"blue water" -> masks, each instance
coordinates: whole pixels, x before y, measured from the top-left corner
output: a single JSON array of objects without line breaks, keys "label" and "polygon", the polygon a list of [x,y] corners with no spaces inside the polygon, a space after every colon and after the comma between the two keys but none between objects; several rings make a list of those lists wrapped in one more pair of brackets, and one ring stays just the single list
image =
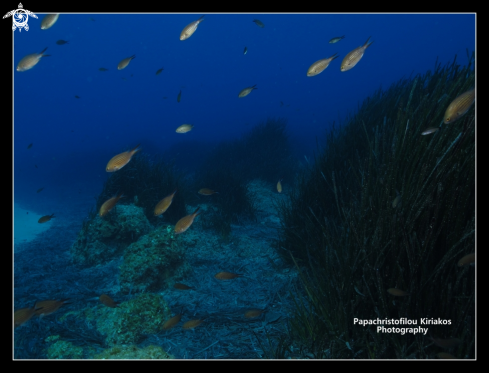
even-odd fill
[{"label": "blue water", "polygon": [[[55,25],[47,30],[39,29],[43,14],[37,19],[29,18],[30,31],[14,32],[14,69],[24,55],[41,52],[47,46],[47,55],[33,69],[23,72],[14,71],[14,147],[16,200],[46,184],[68,187],[74,182],[81,181],[101,185],[107,176],[104,167],[113,155],[139,144],[148,154],[160,154],[179,141],[196,140],[210,144],[237,137],[254,125],[271,117],[284,117],[299,153],[307,154],[315,145],[316,137],[322,137],[332,122],[341,120],[371,93],[381,87],[385,89],[398,80],[434,68],[436,59],[444,65],[457,55],[459,64],[467,64],[466,48],[471,54],[475,47],[475,14],[260,14],[207,14],[195,33],[187,40],[179,41],[179,34],[186,25],[199,18],[202,14],[136,15],[62,14]],[[346,72],[340,72],[340,63],[347,53],[364,43],[370,37],[373,42],[358,65]],[[335,53],[339,55],[324,72],[314,77],[306,77],[307,68],[317,60],[329,57]],[[184,123],[194,124],[194,130],[184,135],[175,133],[175,128]],[[241,89],[257,84],[257,89],[245,98],[237,98]],[[135,54],[136,58],[123,70],[117,71],[120,60]],[[331,38],[344,35],[344,39],[335,44],[327,43]],[[251,21],[256,18],[266,25],[262,29]],[[68,40],[68,44],[56,45],[58,39]],[[177,103],[177,94],[182,91],[181,103]],[[154,75],[159,68],[165,68],[161,74]],[[108,68],[106,72],[99,72],[100,67]],[[248,54],[242,54],[246,45]]]},{"label": "blue water", "polygon": [[[109,175],[105,170],[108,161],[115,155],[141,144],[141,152],[175,158],[176,162],[195,159],[196,165],[204,156],[205,151],[220,142],[237,138],[268,118],[284,118],[294,147],[294,156],[302,160],[304,155],[311,156],[333,124],[343,123],[369,95],[381,88],[386,90],[394,83],[434,69],[436,61],[444,65],[452,61],[457,54],[457,64],[465,65],[475,48],[475,14],[206,14],[194,34],[187,40],[178,40],[182,29],[203,14],[61,14],[57,22],[48,30],[39,29],[44,14],[37,14],[39,19],[29,18],[30,30],[14,31],[13,81],[14,85],[14,200],[29,211],[44,215],[57,214],[51,223],[54,228],[39,239],[39,251],[31,245],[28,249],[49,259],[29,262],[27,257],[16,254],[15,277],[23,278],[23,271],[44,276],[46,270],[56,271],[69,265],[68,251],[90,207],[95,207],[95,201]],[[64,298],[66,286],[80,283],[89,276],[70,268],[66,281],[56,289],[45,288],[46,279],[32,284],[39,287],[34,290],[15,285],[15,308],[30,307],[41,294],[46,298]],[[365,43],[369,37],[372,43],[356,66],[345,72],[340,71],[341,61],[349,52]],[[31,70],[19,72],[14,69],[25,55],[40,52],[47,47],[46,54]],[[311,64],[336,54],[340,55],[319,75],[307,78],[306,73]],[[96,302],[101,289],[92,289],[94,293],[78,299],[78,303]],[[193,143],[186,151],[191,154],[172,154],[176,144]],[[179,135],[174,129],[185,123],[194,125],[192,131]],[[116,70],[120,61],[132,55],[136,56],[124,70]],[[239,91],[254,85],[258,88],[243,98],[238,98]],[[19,349],[22,358],[39,356],[37,352]],[[224,250],[226,263],[235,260],[233,252]],[[328,40],[344,35],[344,39],[333,45]],[[257,18],[266,25],[262,29],[253,22]],[[44,345],[28,338],[32,346]],[[69,44],[57,45],[57,40],[66,40]],[[58,248],[53,254],[48,245]],[[181,91],[181,102],[176,101]]]}]

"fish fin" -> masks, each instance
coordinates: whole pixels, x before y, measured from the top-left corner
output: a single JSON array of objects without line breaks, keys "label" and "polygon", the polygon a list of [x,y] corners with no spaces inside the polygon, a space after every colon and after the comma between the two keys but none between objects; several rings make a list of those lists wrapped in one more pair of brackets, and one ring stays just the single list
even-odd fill
[{"label": "fish fin", "polygon": [[50,218],[54,218],[55,216],[54,212],[51,216],[50,214]]},{"label": "fish fin", "polygon": [[137,148],[140,146],[140,142],[137,146],[132,149],[131,149],[130,153],[131,152],[134,154],[140,150],[140,149]]},{"label": "fish fin", "polygon": [[254,89],[257,89],[256,86],[258,84],[256,84],[250,88]]},{"label": "fish fin", "polygon": [[117,199],[123,198],[124,197],[123,192],[119,193],[118,193],[117,197],[116,195]]},{"label": "fish fin", "polygon": [[196,216],[200,214],[199,209],[200,211],[200,206],[193,212],[195,213],[191,214]]},{"label": "fish fin", "polygon": [[199,22],[200,20],[200,22],[204,20],[204,16],[206,15],[201,16],[198,20]]},{"label": "fish fin", "polygon": [[331,61],[339,57],[338,54],[339,53],[336,53],[330,57]]},{"label": "fish fin", "polygon": [[43,54],[48,48],[47,46],[46,48],[42,50],[39,54]]},{"label": "fish fin", "polygon": [[137,56],[134,55],[130,57],[131,59],[131,60],[135,58]]},{"label": "fish fin", "polygon": [[373,42],[372,40],[369,44],[369,41],[371,37],[371,35],[364,44],[363,47],[366,48],[370,46]]}]

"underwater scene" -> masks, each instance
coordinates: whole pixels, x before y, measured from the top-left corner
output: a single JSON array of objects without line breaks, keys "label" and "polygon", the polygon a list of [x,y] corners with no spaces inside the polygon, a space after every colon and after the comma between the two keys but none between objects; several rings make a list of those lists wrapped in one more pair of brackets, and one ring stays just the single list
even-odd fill
[{"label": "underwater scene", "polygon": [[109,14],[42,14],[21,5],[4,16],[3,22],[13,22],[13,121],[12,360],[99,359],[259,360],[264,359],[467,359],[476,359],[476,208],[476,55],[476,14],[320,14],[265,13]]}]

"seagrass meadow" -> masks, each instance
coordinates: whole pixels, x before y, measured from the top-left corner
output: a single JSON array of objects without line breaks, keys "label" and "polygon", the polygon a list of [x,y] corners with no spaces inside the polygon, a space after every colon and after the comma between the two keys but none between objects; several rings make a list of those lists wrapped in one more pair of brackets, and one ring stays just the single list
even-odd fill
[{"label": "seagrass meadow", "polygon": [[[290,198],[278,203],[283,228],[275,248],[284,260],[300,271],[300,286],[291,290],[295,302],[294,315],[288,323],[288,333],[278,341],[270,341],[268,357],[278,358],[423,359],[441,357],[440,353],[447,352],[457,358],[475,358],[475,270],[474,266],[457,266],[459,259],[475,251],[475,113],[474,106],[459,120],[450,124],[443,124],[445,110],[456,97],[474,87],[474,54],[466,65],[457,65],[457,58],[445,66],[435,63],[435,70],[396,82],[387,90],[378,90],[362,102],[357,112],[328,134],[323,148],[319,150],[316,159],[298,178]],[[386,327],[426,327],[430,330],[425,334],[378,333],[375,325],[362,326],[354,323],[354,317],[363,320],[402,319],[417,320],[417,325],[386,325]],[[420,325],[421,319],[450,320],[450,325]],[[426,135],[420,134],[429,127],[440,127],[439,131]],[[455,341],[444,348],[442,340]],[[391,295],[401,289],[403,296]]]}]

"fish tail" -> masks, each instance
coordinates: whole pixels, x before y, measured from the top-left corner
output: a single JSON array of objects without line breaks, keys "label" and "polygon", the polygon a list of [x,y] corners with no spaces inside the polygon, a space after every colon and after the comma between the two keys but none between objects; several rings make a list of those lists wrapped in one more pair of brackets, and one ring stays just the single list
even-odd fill
[{"label": "fish tail", "polygon": [[51,216],[50,214],[50,218],[54,218],[55,216],[54,212]]},{"label": "fish tail", "polygon": [[339,53],[336,53],[330,57],[331,61],[339,57],[338,54]]},{"label": "fish tail", "polygon": [[131,59],[131,60],[135,58],[137,56],[134,55],[130,57]]},{"label": "fish tail", "polygon": [[371,37],[371,35],[367,40],[363,46],[365,49],[370,46],[373,42],[372,40],[369,44],[369,41]]},{"label": "fish tail", "polygon": [[42,54],[49,48],[47,46],[46,48],[42,50],[39,54],[43,55]]},{"label": "fish tail", "polygon": [[206,15],[201,16],[198,20],[199,21],[203,21],[204,20],[204,16]]},{"label": "fish tail", "polygon": [[345,35],[344,35],[340,37],[340,39],[344,39],[345,37]]},{"label": "fish tail", "polygon": [[123,192],[119,192],[121,193],[118,193],[117,197],[116,195],[117,199],[123,198],[124,197]]},{"label": "fish tail", "polygon": [[199,209],[200,211],[200,206],[194,211],[193,215],[197,216],[198,215],[200,214]]},{"label": "fish tail", "polygon": [[132,149],[131,148],[131,153],[132,151],[133,155],[141,149],[138,149],[139,145],[140,147],[140,142],[137,146]]},{"label": "fish tail", "polygon": [[256,86],[258,84],[256,84],[250,88],[254,89],[257,89]]}]

